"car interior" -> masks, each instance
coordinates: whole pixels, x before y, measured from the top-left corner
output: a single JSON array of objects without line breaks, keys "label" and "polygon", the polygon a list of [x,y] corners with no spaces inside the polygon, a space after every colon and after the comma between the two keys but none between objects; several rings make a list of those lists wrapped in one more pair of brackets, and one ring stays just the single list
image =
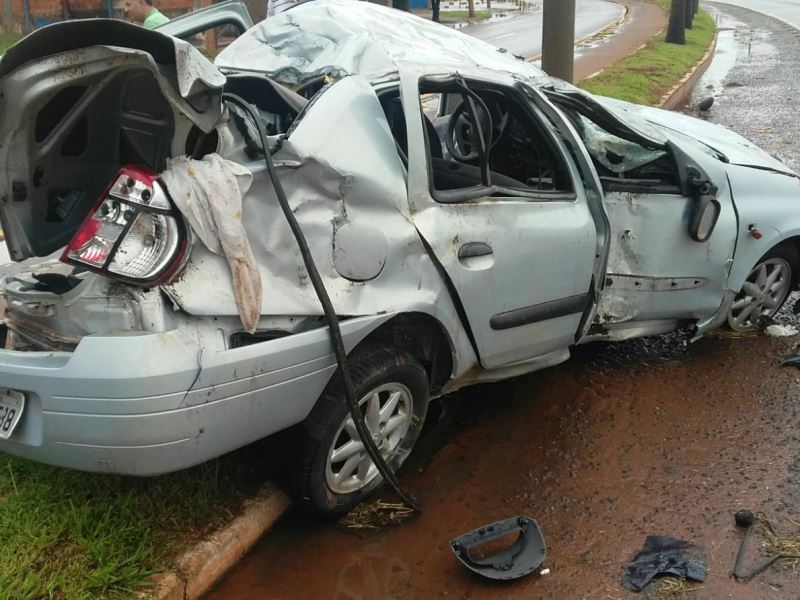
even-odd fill
[{"label": "car interior", "polygon": [[[464,201],[481,196],[502,197],[526,197],[561,196],[574,190],[568,168],[548,134],[512,90],[496,86],[468,84],[454,80],[422,81],[420,89],[420,101],[431,182],[431,192],[435,199],[446,202]],[[400,156],[406,166],[408,161],[408,139],[405,113],[397,89],[379,95]]]}]

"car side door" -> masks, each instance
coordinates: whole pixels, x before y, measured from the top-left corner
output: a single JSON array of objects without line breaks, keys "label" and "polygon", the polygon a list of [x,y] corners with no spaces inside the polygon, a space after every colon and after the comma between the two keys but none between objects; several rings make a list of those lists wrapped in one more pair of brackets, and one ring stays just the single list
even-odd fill
[{"label": "car side door", "polygon": [[[484,368],[502,367],[551,354],[563,357],[568,346],[573,344],[583,316],[593,305],[591,292],[597,248],[596,228],[574,161],[546,117],[515,88],[513,80],[500,83],[456,76],[424,77],[407,72],[402,78],[402,100],[407,126],[408,194],[412,218],[431,255],[446,280]],[[452,146],[479,146],[466,114],[481,103],[494,118],[484,141],[485,159],[456,157]],[[422,102],[443,93],[460,95],[462,108],[434,118],[449,120],[447,127],[432,122],[430,107],[423,109]]]},{"label": "car side door", "polygon": [[572,122],[589,153],[602,183],[605,207],[611,228],[607,271],[591,334],[624,338],[671,330],[682,321],[697,321],[714,315],[721,303],[736,243],[737,219],[724,167],[716,158],[699,148],[645,136],[632,129],[633,115],[625,122],[584,95],[552,96]]}]

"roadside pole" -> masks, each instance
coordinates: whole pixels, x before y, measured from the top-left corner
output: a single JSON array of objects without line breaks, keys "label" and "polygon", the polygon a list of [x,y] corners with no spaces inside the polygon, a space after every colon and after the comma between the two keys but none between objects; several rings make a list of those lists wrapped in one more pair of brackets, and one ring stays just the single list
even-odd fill
[{"label": "roadside pole", "polygon": [[543,12],[542,69],[550,75],[572,83],[574,75],[575,9],[575,0],[544,0]]}]

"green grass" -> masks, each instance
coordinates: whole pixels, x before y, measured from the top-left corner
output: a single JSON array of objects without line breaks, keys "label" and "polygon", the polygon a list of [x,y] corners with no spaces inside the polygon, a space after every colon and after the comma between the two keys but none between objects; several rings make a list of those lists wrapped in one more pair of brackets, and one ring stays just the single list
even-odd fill
[{"label": "green grass", "polygon": [[42,465],[0,453],[0,600],[128,598],[148,583],[149,576],[169,567],[169,563],[186,545],[231,518],[245,496],[253,493],[263,476],[255,466],[265,461],[247,459],[250,448],[184,472],[153,478],[138,478],[84,473]]},{"label": "green grass", "polygon": [[598,76],[584,80],[577,85],[592,93],[643,104],[656,105],[662,96],[678,83],[681,79],[704,55],[715,34],[715,24],[713,19],[707,12],[700,10],[696,16],[691,30],[686,30],[686,45],[667,44],[664,40],[665,32],[655,38],[644,48],[601,72]]},{"label": "green grass", "polygon": [[[461,10],[457,11],[440,11],[440,19],[446,21],[456,19],[465,19],[470,18],[467,10]],[[479,11],[475,11],[475,15],[474,19],[487,19],[491,17],[491,10],[481,10]]]},{"label": "green grass", "polygon": [[8,33],[4,33],[0,32],[0,53],[4,52],[6,49],[21,39],[22,35]]}]

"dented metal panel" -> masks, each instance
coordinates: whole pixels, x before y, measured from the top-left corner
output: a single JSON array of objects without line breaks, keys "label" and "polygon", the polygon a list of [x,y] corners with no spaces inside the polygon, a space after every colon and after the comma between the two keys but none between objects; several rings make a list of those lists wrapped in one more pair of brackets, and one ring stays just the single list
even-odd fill
[{"label": "dented metal panel", "polygon": [[343,76],[349,74],[359,74],[374,80],[397,73],[401,66],[416,64],[447,71],[475,68],[514,74],[529,81],[541,83],[549,82],[550,78],[539,68],[487,43],[409,13],[366,2],[357,3],[350,0],[317,0],[294,7],[290,10],[273,16],[258,24],[220,53],[215,62],[223,70],[264,72],[277,81],[294,86],[323,75]]},{"label": "dented metal panel", "polygon": [[722,206],[721,214],[710,240],[704,243],[695,242],[689,235],[689,222],[694,205],[692,198],[675,194],[655,194],[620,192],[607,192],[604,202],[612,228],[607,276],[595,320],[596,324],[612,324],[635,320],[648,321],[667,319],[702,319],[713,315],[719,307],[725,289],[736,243],[737,219],[722,165],[696,149],[692,157],[707,171],[714,181],[722,183],[716,195]]}]

